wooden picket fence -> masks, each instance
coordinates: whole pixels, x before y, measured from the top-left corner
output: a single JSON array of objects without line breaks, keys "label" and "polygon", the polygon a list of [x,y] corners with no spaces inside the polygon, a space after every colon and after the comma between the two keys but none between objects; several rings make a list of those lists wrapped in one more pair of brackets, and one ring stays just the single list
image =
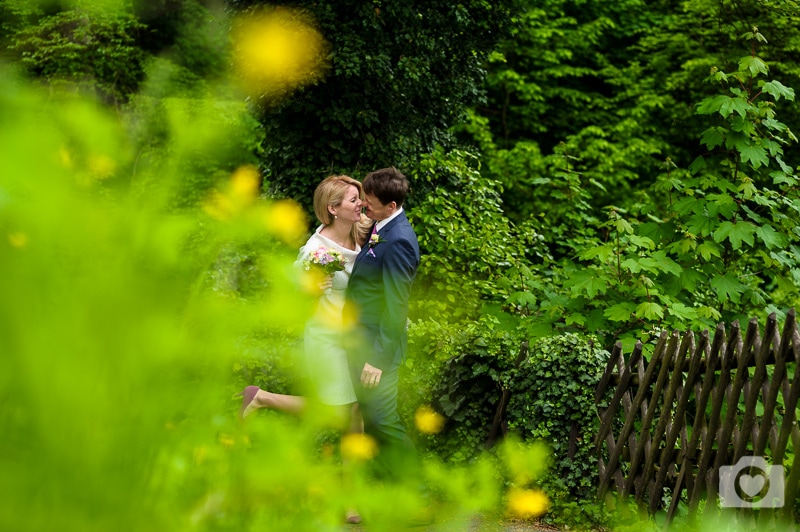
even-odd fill
[{"label": "wooden picket fence", "polygon": [[[662,333],[648,361],[642,355],[643,345],[638,342],[630,356],[624,356],[620,342],[614,347],[607,367],[595,393],[601,424],[595,443],[598,451],[600,480],[598,495],[601,500],[612,490],[625,499],[631,497],[654,513],[666,509],[668,523],[675,516],[681,499],[687,502],[690,515],[697,515],[699,503],[705,499],[704,511],[717,511],[720,467],[737,465],[741,457],[766,457],[768,462],[783,469],[785,504],[771,513],[789,522],[800,482],[800,460],[793,460],[793,455],[800,446],[796,412],[800,390],[800,340],[795,311],[790,310],[780,335],[775,314],[769,315],[762,336],[757,319],[751,319],[743,338],[737,321],[732,323],[728,332],[721,323],[711,339],[707,330],[696,336],[692,333]],[[745,503],[757,500],[764,492],[748,500],[751,491],[738,492]],[[764,488],[767,496],[777,493],[778,486],[773,483]],[[789,450],[792,466],[783,465]],[[764,506],[779,505],[764,498]]]}]

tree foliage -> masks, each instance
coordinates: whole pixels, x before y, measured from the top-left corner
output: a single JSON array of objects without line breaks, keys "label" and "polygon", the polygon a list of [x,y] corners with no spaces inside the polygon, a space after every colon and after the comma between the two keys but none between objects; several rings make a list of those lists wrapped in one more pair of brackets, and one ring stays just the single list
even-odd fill
[{"label": "tree foliage", "polygon": [[[449,128],[461,119],[468,106],[477,103],[482,93],[483,60],[502,33],[509,19],[510,2],[491,2],[472,0],[468,2],[424,1],[380,2],[352,0],[348,1],[295,1],[287,4],[313,16],[330,46],[331,71],[325,80],[300,91],[292,98],[262,109],[260,116],[266,131],[263,169],[273,193],[290,196],[308,204],[314,185],[331,173],[362,175],[375,168],[394,165],[408,173],[420,157],[432,151],[436,145],[451,146]],[[262,2],[231,0],[229,4],[237,10],[251,9]]]}]

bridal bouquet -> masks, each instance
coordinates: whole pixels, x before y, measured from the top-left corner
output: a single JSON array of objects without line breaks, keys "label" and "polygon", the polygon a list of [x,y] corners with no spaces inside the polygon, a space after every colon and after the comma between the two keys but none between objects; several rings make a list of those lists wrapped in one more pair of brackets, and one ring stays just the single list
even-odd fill
[{"label": "bridal bouquet", "polygon": [[335,272],[344,270],[346,265],[346,260],[342,253],[337,250],[325,247],[321,246],[306,257],[303,262],[303,266],[307,271],[313,268],[317,269],[322,272],[325,276],[333,275]]}]

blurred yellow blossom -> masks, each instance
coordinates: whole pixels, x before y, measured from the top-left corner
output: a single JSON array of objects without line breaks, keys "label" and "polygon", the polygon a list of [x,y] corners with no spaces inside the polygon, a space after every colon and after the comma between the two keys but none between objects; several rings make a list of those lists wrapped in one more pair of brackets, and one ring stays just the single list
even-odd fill
[{"label": "blurred yellow blossom", "polygon": [[501,454],[507,466],[512,481],[518,485],[525,485],[541,476],[547,471],[550,455],[550,449],[544,442],[538,441],[524,444],[514,437],[509,437],[502,443]]},{"label": "blurred yellow blossom", "polygon": [[72,156],[70,152],[66,147],[62,146],[59,150],[59,154],[58,152],[60,162],[64,167],[69,168],[73,168],[73,161]]},{"label": "blurred yellow blossom", "polygon": [[245,165],[238,168],[233,174],[231,178],[231,193],[233,197],[240,200],[245,203],[251,202],[257,197],[260,184],[260,177],[256,168],[251,165]]},{"label": "blurred yellow blossom", "polygon": [[528,489],[511,488],[507,496],[508,512],[515,517],[522,518],[532,518],[540,516],[546,512],[550,505],[550,502],[546,494],[540,490]]},{"label": "blurred yellow blossom", "polygon": [[229,449],[233,448],[236,442],[235,438],[229,435],[225,434],[219,434],[219,441],[222,446]]},{"label": "blurred yellow blossom", "polygon": [[112,158],[105,155],[97,154],[90,156],[87,161],[88,167],[94,176],[98,178],[106,178],[111,176],[114,172],[116,170],[117,164]]},{"label": "blurred yellow blossom", "polygon": [[341,453],[343,458],[360,461],[370,460],[376,456],[378,449],[377,442],[371,436],[361,433],[350,433],[343,436],[341,440]]},{"label": "blurred yellow blossom", "polygon": [[203,464],[208,456],[208,448],[201,445],[194,449],[193,457],[195,464]]},{"label": "blurred yellow blossom", "polygon": [[327,69],[327,46],[323,37],[311,24],[307,17],[298,11],[280,7],[271,9],[266,9],[238,17],[234,27],[233,36],[237,74],[246,91],[254,97],[279,97],[301,86],[319,79]]},{"label": "blurred yellow blossom", "polygon": [[445,419],[444,417],[429,406],[423,405],[415,412],[415,424],[419,431],[426,434],[434,434],[440,432],[443,427]]},{"label": "blurred yellow blossom", "polygon": [[14,232],[8,234],[8,238],[10,245],[17,248],[21,248],[27,246],[28,238],[26,234],[21,232]]},{"label": "blurred yellow blossom", "polygon": [[236,170],[231,176],[230,180],[222,190],[213,190],[203,203],[203,208],[206,213],[219,220],[226,220],[241,212],[253,203],[257,197],[260,184],[260,177],[256,168],[250,165],[244,165]]},{"label": "blurred yellow blossom", "polygon": [[264,221],[268,230],[286,243],[292,245],[296,245],[305,234],[307,230],[305,213],[298,203],[289,199],[275,201],[265,213]]}]

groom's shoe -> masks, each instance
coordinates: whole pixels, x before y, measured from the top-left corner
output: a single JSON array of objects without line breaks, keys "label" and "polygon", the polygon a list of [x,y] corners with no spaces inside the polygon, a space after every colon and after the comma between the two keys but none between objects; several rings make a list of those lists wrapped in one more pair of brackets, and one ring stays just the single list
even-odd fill
[{"label": "groom's shoe", "polygon": [[241,394],[242,396],[242,402],[239,413],[239,418],[242,419],[246,418],[256,407],[248,409],[251,405],[254,399],[260,388],[257,386],[247,386]]}]

